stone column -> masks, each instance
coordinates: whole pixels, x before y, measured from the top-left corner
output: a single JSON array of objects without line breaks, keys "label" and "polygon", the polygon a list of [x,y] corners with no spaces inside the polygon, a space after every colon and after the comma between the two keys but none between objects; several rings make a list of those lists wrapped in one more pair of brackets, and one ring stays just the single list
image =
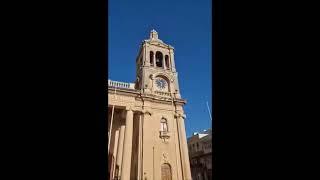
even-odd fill
[{"label": "stone column", "polygon": [[169,55],[168,56],[168,65],[167,69],[171,70],[172,66],[171,68],[171,60],[169,59],[171,59]]},{"label": "stone column", "polygon": [[153,54],[153,67],[156,67],[156,58],[155,60],[156,56],[156,50]]},{"label": "stone column", "polygon": [[144,44],[143,49],[144,53],[143,51],[145,62],[144,66],[145,65],[146,66],[150,66],[150,52],[147,52],[147,46],[148,45]]},{"label": "stone column", "polygon": [[119,169],[118,175],[120,175],[121,171],[122,161],[123,150],[124,134],[125,130],[125,126],[123,123],[120,127],[119,137],[118,142],[118,146],[117,153],[116,164],[118,165]]},{"label": "stone column", "polygon": [[143,170],[142,165],[142,160],[141,162],[142,158],[142,116],[143,116],[142,112],[140,112],[139,117],[139,124],[138,129],[139,127],[138,136],[138,140],[139,138],[138,145],[138,161],[137,159],[138,163],[138,172],[137,176],[138,180],[141,180],[142,178],[142,171],[143,173],[142,168]]},{"label": "stone column", "polygon": [[180,134],[178,126],[177,121],[176,122],[173,126],[175,127],[173,128],[177,130],[176,131],[174,134],[174,138],[173,136],[175,143],[176,159],[177,175],[177,179],[179,180],[183,180],[182,172],[183,170],[182,162],[183,158],[181,153],[180,150],[179,136]]},{"label": "stone column", "polygon": [[181,153],[183,157],[182,159],[183,161],[183,172],[184,180],[192,180],[191,175],[190,166],[188,150],[186,134],[185,129],[184,118],[185,120],[185,115],[179,115],[181,114],[177,115],[177,119],[179,127],[181,149]]},{"label": "stone column", "polygon": [[175,72],[176,71],[174,58],[174,54],[173,50],[170,50],[170,57],[169,58],[171,62],[171,67],[173,72]]},{"label": "stone column", "polygon": [[147,131],[150,129],[151,115],[152,115],[150,111],[146,110],[143,110],[142,113],[143,113],[142,120],[142,139],[141,137],[142,143],[142,154],[143,158],[141,159],[142,161],[141,167],[142,169],[142,173],[141,175],[143,180],[153,180],[152,177],[153,177],[152,164],[150,164],[150,158],[152,158],[152,146],[152,142],[150,142],[150,134],[149,136],[150,131]]},{"label": "stone column", "polygon": [[[118,150],[117,152],[118,146],[119,130],[117,130],[119,129],[115,130],[115,136],[114,134],[115,141],[114,141],[112,154],[114,158],[115,162],[115,164],[116,164],[116,160],[117,154]],[[116,165],[115,165],[113,168],[112,173],[113,171],[112,177],[114,177]]]},{"label": "stone column", "polygon": [[127,106],[126,111],[127,109],[126,120],[126,124],[124,140],[123,154],[121,176],[121,180],[128,180],[130,179],[131,163],[132,145],[133,127],[133,112],[131,108]]}]

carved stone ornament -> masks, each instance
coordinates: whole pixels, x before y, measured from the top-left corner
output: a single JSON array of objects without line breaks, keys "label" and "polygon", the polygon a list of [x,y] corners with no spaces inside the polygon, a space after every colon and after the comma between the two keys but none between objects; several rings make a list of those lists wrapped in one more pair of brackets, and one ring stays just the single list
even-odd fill
[{"label": "carved stone ornament", "polygon": [[145,110],[140,111],[144,114],[149,114],[151,117],[152,113],[150,111],[146,110]]},{"label": "carved stone ornament", "polygon": [[166,163],[168,158],[168,153],[164,152],[162,153],[163,159]]},{"label": "carved stone ornament", "polygon": [[175,116],[175,118],[177,118],[181,117],[185,119],[186,118],[186,114],[176,113]]},{"label": "carved stone ornament", "polygon": [[175,113],[174,116],[176,118],[180,117],[180,114],[179,113]]},{"label": "carved stone ornament", "polygon": [[129,111],[133,111],[133,107],[131,106],[126,106],[126,110]]}]

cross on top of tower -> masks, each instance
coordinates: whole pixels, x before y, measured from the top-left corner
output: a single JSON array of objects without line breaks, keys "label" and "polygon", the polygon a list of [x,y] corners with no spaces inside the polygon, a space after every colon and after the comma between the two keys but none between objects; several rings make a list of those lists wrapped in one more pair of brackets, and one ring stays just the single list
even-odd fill
[{"label": "cross on top of tower", "polygon": [[166,47],[171,47],[169,48],[174,49],[173,47],[165,43],[161,40],[159,39],[158,32],[156,30],[152,29],[150,33],[150,35],[149,39],[143,40],[142,43],[143,43],[147,42],[152,44],[153,45],[160,45],[160,44]]},{"label": "cross on top of tower", "polygon": [[150,33],[150,39],[154,39],[157,40],[158,38],[158,34],[153,28]]}]

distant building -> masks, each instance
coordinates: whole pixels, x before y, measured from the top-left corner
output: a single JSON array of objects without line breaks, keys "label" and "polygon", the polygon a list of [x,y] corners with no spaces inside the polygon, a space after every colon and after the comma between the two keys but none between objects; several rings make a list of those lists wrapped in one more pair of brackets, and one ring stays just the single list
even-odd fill
[{"label": "distant building", "polygon": [[188,145],[190,162],[192,178],[194,180],[212,180],[212,133],[211,129],[198,133],[194,133],[189,139],[188,137]]}]

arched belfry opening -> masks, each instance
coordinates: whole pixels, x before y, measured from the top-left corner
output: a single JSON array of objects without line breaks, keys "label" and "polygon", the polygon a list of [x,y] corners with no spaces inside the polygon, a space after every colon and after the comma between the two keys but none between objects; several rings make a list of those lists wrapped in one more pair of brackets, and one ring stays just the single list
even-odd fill
[{"label": "arched belfry opening", "polygon": [[169,61],[169,56],[167,55],[165,55],[165,65],[167,69],[170,68]]},{"label": "arched belfry opening", "polygon": [[161,52],[157,51],[156,54],[156,67],[163,67],[163,54]]},{"label": "arched belfry opening", "polygon": [[150,65],[153,66],[154,66],[154,54],[151,50],[150,52]]}]

